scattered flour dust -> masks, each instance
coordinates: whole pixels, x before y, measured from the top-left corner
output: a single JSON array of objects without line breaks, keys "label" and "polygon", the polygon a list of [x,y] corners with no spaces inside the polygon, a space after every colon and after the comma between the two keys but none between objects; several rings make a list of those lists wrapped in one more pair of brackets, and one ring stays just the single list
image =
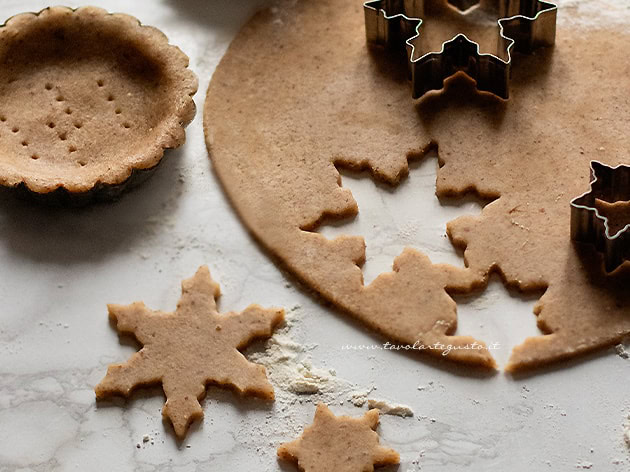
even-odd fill
[{"label": "scattered flour dust", "polygon": [[368,396],[373,389],[368,390],[351,392],[348,401],[357,407],[363,407],[368,400]]},{"label": "scattered flour dust", "polygon": [[337,378],[334,369],[327,370],[313,367],[308,353],[317,345],[304,345],[296,342],[289,336],[289,332],[295,328],[299,306],[295,306],[287,312],[284,324],[276,330],[274,334],[264,345],[264,349],[247,355],[250,361],[264,366],[276,391],[277,400],[295,403],[296,395],[317,395],[317,400],[326,403],[332,402],[345,391],[351,390],[352,386],[350,382]]},{"label": "scattered flour dust", "polygon": [[276,392],[276,401],[283,405],[307,402],[343,405],[346,400],[359,409],[367,404],[369,408],[379,408],[383,414],[390,414],[404,417],[413,415],[413,411],[408,407],[389,403],[384,400],[373,401],[367,397],[377,388],[362,389],[347,380],[337,378],[335,369],[325,369],[314,367],[308,352],[318,346],[300,344],[293,339],[290,333],[297,335],[300,306],[296,305],[287,311],[284,324],[277,328],[273,336],[266,341],[262,349],[248,352],[249,361],[265,366],[269,378]]}]

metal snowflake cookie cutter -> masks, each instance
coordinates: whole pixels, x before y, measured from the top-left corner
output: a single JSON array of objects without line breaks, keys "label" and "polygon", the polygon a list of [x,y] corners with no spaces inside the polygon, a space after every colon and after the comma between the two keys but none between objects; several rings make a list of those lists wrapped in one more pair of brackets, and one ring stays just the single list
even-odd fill
[{"label": "metal snowflake cookie cutter", "polygon": [[623,204],[630,208],[630,166],[624,165],[613,167],[608,166],[598,161],[591,161],[591,179],[590,190],[571,201],[571,236],[573,240],[584,243],[593,244],[599,252],[603,253],[606,272],[610,273],[616,270],[621,264],[630,259],[630,219],[626,220],[627,224],[618,227],[617,231],[611,231],[611,226],[609,218],[601,213],[601,207]]},{"label": "metal snowflake cookie cutter", "polygon": [[[535,48],[555,45],[557,5],[543,0],[498,0],[498,17],[499,31],[497,51],[504,51],[505,59],[493,54],[480,52],[478,43],[460,33],[450,40],[443,43],[441,51],[426,53],[418,56],[416,46],[421,37],[425,0],[371,0],[364,3],[365,28],[368,43],[397,48],[406,47],[412,85],[413,98],[418,98],[431,90],[441,90],[445,79],[461,71],[476,81],[478,90],[492,93],[503,99],[509,99],[509,82],[512,59],[512,48],[521,53],[531,53]],[[495,3],[488,0],[466,0],[458,2],[464,7],[479,8]],[[452,0],[449,5],[457,8]],[[430,0],[446,2],[448,0]]]}]

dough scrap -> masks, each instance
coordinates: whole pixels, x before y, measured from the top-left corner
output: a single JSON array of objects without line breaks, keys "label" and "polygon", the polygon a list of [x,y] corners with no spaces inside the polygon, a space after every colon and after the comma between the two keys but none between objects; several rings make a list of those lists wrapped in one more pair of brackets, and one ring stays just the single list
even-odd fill
[{"label": "dough scrap", "polygon": [[325,404],[320,403],[317,407],[313,423],[305,429],[300,438],[280,446],[277,452],[281,459],[297,463],[299,469],[305,472],[366,472],[373,471],[375,466],[398,464],[400,460],[398,453],[392,449],[379,445],[379,435],[374,431],[379,421],[379,409],[370,409],[362,418],[354,418],[346,416],[336,417]]},{"label": "dough scrap", "polygon": [[183,281],[181,298],[174,313],[167,313],[149,310],[141,301],[128,305],[108,305],[109,315],[117,324],[117,329],[120,333],[132,334],[144,346],[125,363],[110,365],[105,377],[95,388],[97,400],[118,394],[128,396],[135,387],[161,383],[167,399],[163,411],[163,416],[171,421],[177,436],[183,439],[191,422],[204,416],[199,401],[205,396],[206,384],[211,383],[232,388],[242,394],[253,394],[268,400],[274,400],[273,388],[267,379],[265,367],[249,362],[239,351],[256,338],[269,337],[284,317],[283,309],[265,309],[257,305],[251,305],[239,313],[218,314],[215,301],[220,294],[219,286],[212,280],[207,266],[202,266],[192,278]]},{"label": "dough scrap", "polygon": [[403,417],[409,417],[414,416],[414,411],[409,407],[405,405],[399,404],[394,404],[384,400],[372,399],[368,399],[368,409],[378,409],[381,413],[389,415],[393,415]]},{"label": "dough scrap", "polygon": [[[439,343],[466,347],[477,340],[456,334],[456,305],[450,294],[484,288],[492,271],[500,273],[506,284],[527,291],[546,290],[535,309],[542,335],[530,338],[514,348],[507,369],[514,371],[564,359],[618,343],[630,333],[630,270],[606,278],[600,256],[591,248],[570,242],[570,200],[589,189],[589,162],[595,158],[612,166],[630,160],[630,102],[630,62],[606,61],[602,57],[623,57],[628,32],[603,30],[558,26],[556,47],[519,57],[512,67],[511,100],[505,103],[490,95],[477,93],[472,82],[459,75],[448,81],[444,93],[430,93],[417,102],[410,99],[404,57],[387,56],[382,50],[366,48],[361,2],[326,0],[288,2],[257,14],[237,36],[212,77],[203,114],[206,140],[214,168],[242,220],[263,245],[303,282],[394,344]],[[408,160],[423,158],[430,149],[437,149],[440,165],[435,189],[438,196],[462,196],[470,191],[491,201],[478,216],[460,217],[446,226],[452,243],[465,249],[466,270],[432,262],[420,251],[407,247],[393,262],[393,272],[384,273],[365,287],[360,267],[365,257],[364,238],[344,236],[329,240],[315,231],[324,219],[353,217],[359,211],[350,191],[342,187],[338,167],[369,171],[374,178],[395,185],[408,174]],[[489,367],[496,366],[488,350],[454,349],[446,359]],[[425,352],[441,355],[439,349]]]}]

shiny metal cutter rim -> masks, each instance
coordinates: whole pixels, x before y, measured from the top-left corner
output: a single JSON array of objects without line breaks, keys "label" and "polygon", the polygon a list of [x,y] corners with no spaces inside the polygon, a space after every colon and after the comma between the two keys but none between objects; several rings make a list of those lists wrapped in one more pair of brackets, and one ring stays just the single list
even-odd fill
[{"label": "shiny metal cutter rim", "polygon": [[611,236],[608,224],[608,218],[601,215],[595,205],[596,198],[609,202],[621,201],[628,196],[630,185],[630,165],[609,166],[597,161],[591,161],[591,181],[589,190],[571,201],[571,236],[573,240],[580,242],[594,245],[599,252],[603,253],[606,272],[611,273],[626,261],[630,259],[630,223]]},{"label": "shiny metal cutter rim", "polygon": [[425,0],[371,0],[364,3],[364,11],[367,42],[397,48],[406,47],[412,85],[413,98],[418,98],[431,90],[442,90],[445,79],[459,72],[464,72],[477,82],[477,89],[491,93],[503,99],[509,99],[509,82],[513,47],[521,53],[531,53],[535,48],[555,45],[557,10],[557,4],[542,0],[499,0],[499,48],[506,51],[507,61],[491,53],[480,53],[479,44],[460,33],[452,39],[443,43],[441,52],[429,52],[417,58],[414,42],[420,38]]}]

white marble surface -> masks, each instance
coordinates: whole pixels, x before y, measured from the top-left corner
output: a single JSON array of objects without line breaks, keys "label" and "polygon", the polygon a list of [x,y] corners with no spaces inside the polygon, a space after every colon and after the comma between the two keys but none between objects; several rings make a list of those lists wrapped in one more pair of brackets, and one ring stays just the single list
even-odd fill
[{"label": "white marble surface", "polygon": [[[117,203],[78,210],[52,210],[0,196],[0,471],[125,471],[296,470],[275,460],[276,445],[293,437],[312,417],[318,397],[281,392],[275,406],[238,397],[213,387],[204,402],[205,420],[192,428],[186,440],[179,443],[161,417],[162,396],[159,388],[140,391],[130,400],[96,404],[92,388],[103,377],[108,363],[125,360],[135,347],[120,340],[108,322],[105,304],[144,300],[151,308],[171,310],[179,297],[179,283],[206,262],[223,290],[222,310],[241,309],[251,302],[292,307],[295,320],[288,336],[304,346],[313,366],[336,371],[337,382],[346,386],[327,395],[335,413],[360,414],[365,410],[348,403],[348,391],[376,388],[369,396],[410,405],[416,413],[413,418],[382,416],[381,441],[401,451],[400,471],[516,470],[574,470],[629,471],[630,455],[623,438],[630,411],[630,361],[617,355],[612,349],[517,379],[501,373],[484,377],[415,355],[341,350],[343,344],[377,344],[379,340],[296,287],[249,237],[232,210],[212,172],[203,141],[200,112],[187,131],[188,143],[180,150],[174,151],[153,178]],[[384,192],[367,179],[344,177],[343,183],[352,190],[363,213],[353,223],[323,230],[330,235],[345,232],[365,235],[368,246],[367,278],[387,269],[403,245],[412,244],[428,252],[433,259],[462,264],[444,237],[444,222],[461,214],[480,211],[474,202],[444,207],[434,198],[435,160],[431,158],[411,171],[411,178],[394,192]],[[201,109],[208,80],[231,39],[262,0],[164,0],[160,1],[96,0],[91,3],[134,16],[161,29],[191,57],[191,66],[201,79],[196,101]],[[507,292],[497,280],[482,294],[459,298],[460,331],[502,345],[495,355],[503,365],[512,347],[537,330],[532,309],[536,299]],[[0,2],[0,18],[46,7],[40,0],[4,0]],[[419,217],[431,224],[423,232],[415,229]],[[619,7],[615,18],[628,17],[627,8]],[[565,3],[572,9],[581,7],[574,1]]]}]

